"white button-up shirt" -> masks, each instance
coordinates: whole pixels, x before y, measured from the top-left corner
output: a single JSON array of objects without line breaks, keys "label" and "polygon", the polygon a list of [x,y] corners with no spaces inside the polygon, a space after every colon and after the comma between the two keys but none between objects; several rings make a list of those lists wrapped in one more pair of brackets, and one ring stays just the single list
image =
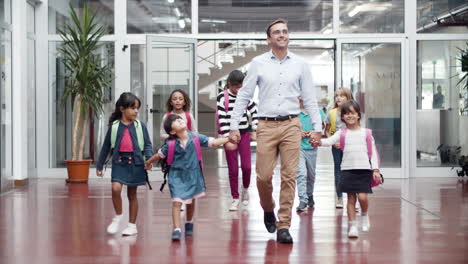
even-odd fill
[{"label": "white button-up shirt", "polygon": [[243,87],[239,90],[231,118],[230,127],[231,130],[237,130],[245,107],[253,97],[256,87],[259,87],[258,117],[271,117],[291,115],[297,115],[300,111],[298,96],[301,96],[306,110],[310,117],[315,131],[322,132],[322,122],[317,103],[316,92],[314,87],[311,73],[308,65],[303,59],[289,51],[283,60],[281,61],[273,55],[272,50],[253,59],[243,83]]}]

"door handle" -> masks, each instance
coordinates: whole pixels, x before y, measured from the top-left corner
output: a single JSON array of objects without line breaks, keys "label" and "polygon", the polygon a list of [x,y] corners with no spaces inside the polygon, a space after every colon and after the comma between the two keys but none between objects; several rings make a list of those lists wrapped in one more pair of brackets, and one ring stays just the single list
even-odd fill
[{"label": "door handle", "polygon": [[158,111],[156,110],[150,109],[149,112],[152,113],[156,113]]}]

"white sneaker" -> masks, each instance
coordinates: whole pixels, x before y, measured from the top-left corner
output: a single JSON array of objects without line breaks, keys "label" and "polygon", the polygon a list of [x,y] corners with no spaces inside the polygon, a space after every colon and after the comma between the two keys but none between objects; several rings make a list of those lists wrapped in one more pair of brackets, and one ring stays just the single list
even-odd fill
[{"label": "white sneaker", "polygon": [[363,216],[362,217],[362,231],[366,232],[369,231],[370,227],[369,216],[367,215]]},{"label": "white sneaker", "polygon": [[122,235],[125,236],[129,236],[136,235],[138,232],[136,226],[136,224],[133,224],[129,223],[127,227],[122,231]]},{"label": "white sneaker", "polygon": [[336,203],[335,207],[338,208],[343,208],[343,199],[342,197],[338,197],[336,200]]},{"label": "white sneaker", "polygon": [[119,216],[114,216],[111,223],[109,224],[107,228],[107,232],[112,235],[118,232],[119,227],[122,217],[121,215]]},{"label": "white sneaker", "polygon": [[249,201],[249,195],[248,188],[243,188],[242,191],[242,201],[243,205],[246,205],[244,206],[248,205]]},{"label": "white sneaker", "polygon": [[239,203],[239,199],[233,199],[233,200],[230,207],[229,206],[229,211],[237,211],[238,209]]},{"label": "white sneaker", "polygon": [[349,229],[348,236],[350,238],[358,238],[359,234],[358,229],[356,225],[351,225]]}]

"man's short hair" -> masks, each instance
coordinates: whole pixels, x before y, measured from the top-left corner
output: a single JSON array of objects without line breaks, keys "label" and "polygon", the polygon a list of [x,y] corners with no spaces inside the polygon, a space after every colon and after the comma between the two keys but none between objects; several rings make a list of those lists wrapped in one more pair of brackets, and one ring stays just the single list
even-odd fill
[{"label": "man's short hair", "polygon": [[276,24],[282,23],[286,25],[286,26],[288,25],[287,20],[280,18],[276,20],[269,24],[269,25],[266,30],[267,36],[270,37],[271,37],[270,32],[271,27]]}]

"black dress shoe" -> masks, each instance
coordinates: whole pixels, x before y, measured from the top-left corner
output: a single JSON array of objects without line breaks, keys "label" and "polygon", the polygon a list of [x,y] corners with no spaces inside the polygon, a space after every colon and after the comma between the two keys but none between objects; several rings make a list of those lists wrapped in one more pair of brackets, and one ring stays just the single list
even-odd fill
[{"label": "black dress shoe", "polygon": [[264,223],[266,228],[269,233],[274,233],[276,230],[276,218],[274,213],[272,212],[264,212]]},{"label": "black dress shoe", "polygon": [[279,229],[277,232],[277,242],[282,243],[293,243],[293,240],[290,234],[288,229]]}]

